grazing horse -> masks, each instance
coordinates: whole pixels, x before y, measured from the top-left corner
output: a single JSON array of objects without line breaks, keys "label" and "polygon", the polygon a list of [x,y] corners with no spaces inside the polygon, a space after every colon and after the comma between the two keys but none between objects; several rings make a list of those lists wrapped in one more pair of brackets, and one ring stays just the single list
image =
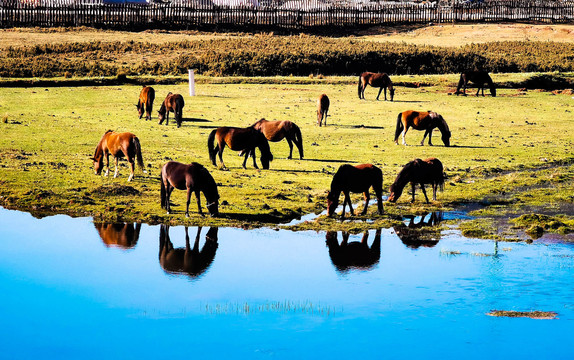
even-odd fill
[{"label": "grazing horse", "polygon": [[118,247],[125,250],[134,248],[138,241],[141,228],[141,224],[125,223],[94,223],[94,225],[106,247]]},{"label": "grazing horse", "polygon": [[322,126],[323,119],[326,127],[327,125],[327,120],[328,112],[330,104],[330,100],[326,94],[321,94],[323,95],[320,95],[317,101],[317,122],[319,126]]},{"label": "grazing horse", "polygon": [[359,99],[364,99],[364,92],[367,85],[371,85],[373,87],[379,87],[380,89],[377,96],[378,101],[382,90],[384,89],[385,102],[387,99],[387,88],[389,89],[390,97],[390,101],[393,101],[394,95],[394,90],[392,82],[388,75],[385,73],[379,73],[365,72],[360,75],[358,85],[358,93]]},{"label": "grazing horse", "polygon": [[326,238],[326,244],[328,248],[330,258],[333,264],[336,268],[338,272],[345,273],[352,269],[367,270],[372,270],[380,260],[381,244],[381,229],[376,229],[375,238],[370,248],[368,242],[369,231],[365,231],[360,242],[356,241],[348,242],[350,234],[347,232],[342,232],[343,241],[339,245],[336,231],[327,231]]},{"label": "grazing horse", "polygon": [[136,157],[138,164],[145,173],[144,166],[139,139],[133,134],[128,132],[118,133],[111,130],[107,130],[96,147],[94,155],[91,159],[94,161],[94,169],[96,175],[100,175],[103,168],[103,159],[106,158],[106,171],[104,175],[108,177],[109,171],[109,155],[111,154],[115,159],[115,168],[114,179],[119,175],[118,162],[119,158],[125,156],[130,165],[131,174],[128,179],[129,182],[134,178],[135,163]]},{"label": "grazing horse", "polygon": [[351,215],[354,215],[349,192],[364,194],[365,203],[362,215],[366,214],[370,197],[369,190],[372,186],[376,195],[379,214],[383,214],[382,191],[383,178],[382,171],[377,167],[371,164],[363,164],[354,166],[346,164],[340,166],[333,178],[330,191],[327,197],[328,216],[332,216],[339,203],[340,192],[344,192],[344,198],[343,209],[341,217],[344,218],[345,212],[345,207],[348,203]]},{"label": "grazing horse", "polygon": [[146,116],[146,120],[151,120],[151,115],[153,107],[153,103],[155,98],[155,91],[152,87],[144,86],[141,91],[139,97],[138,104],[136,105],[140,120],[142,117],[145,110]]},{"label": "grazing horse", "polygon": [[438,128],[442,135],[442,140],[445,146],[450,147],[450,141],[451,133],[446,122],[440,114],[431,111],[423,112],[408,110],[398,114],[394,141],[398,146],[398,139],[402,132],[402,144],[406,146],[405,136],[409,128],[411,127],[416,130],[426,130],[420,145],[424,145],[424,140],[428,134],[428,144],[432,146],[431,137],[434,128]]},{"label": "grazing horse", "polygon": [[412,186],[412,198],[411,202],[414,202],[415,196],[415,185],[419,183],[427,203],[429,202],[425,189],[424,184],[431,184],[433,191],[433,200],[436,201],[436,196],[437,188],[443,189],[445,177],[444,176],[442,163],[437,158],[429,158],[424,160],[416,159],[406,164],[397,176],[390,188],[390,194],[388,198],[388,201],[395,203],[401,195],[406,184],[410,182]]},{"label": "grazing horse", "polygon": [[174,248],[169,235],[169,225],[162,224],[160,228],[160,236],[159,261],[162,268],[167,274],[186,275],[192,279],[196,279],[204,273],[211,265],[215,257],[218,246],[218,228],[212,226],[207,232],[204,245],[199,249],[201,228],[202,227],[198,227],[196,237],[192,248],[190,244],[190,238],[188,232],[188,227],[185,227],[185,248]]},{"label": "grazing horse", "polygon": [[287,141],[290,149],[290,153],[287,159],[292,159],[293,143],[297,146],[301,160],[303,157],[303,150],[302,135],[299,127],[294,123],[290,121],[269,121],[265,119],[261,119],[252,125],[251,127],[260,132],[265,136],[268,141],[275,142],[279,142],[285,138]]},{"label": "grazing horse", "polygon": [[476,84],[478,88],[476,95],[478,98],[480,90],[482,90],[482,96],[484,96],[484,85],[488,84],[491,94],[494,98],[496,95],[496,87],[487,71],[464,71],[460,76],[459,82],[455,94],[458,95],[462,92],[460,92],[461,86],[463,89],[463,93],[466,97],[466,89],[469,81]]},{"label": "grazing horse", "polygon": [[172,161],[168,161],[162,168],[160,176],[161,188],[160,187],[161,207],[165,209],[169,215],[170,211],[170,197],[174,188],[180,190],[187,190],[187,195],[185,216],[189,217],[189,208],[191,193],[194,192],[197,200],[198,211],[201,216],[203,216],[200,197],[200,192],[203,192],[207,202],[206,206],[211,216],[218,216],[218,204],[219,196],[216,182],[207,169],[200,164],[194,162],[188,165]]},{"label": "grazing horse", "polygon": [[[260,159],[263,169],[269,169],[269,162],[273,160],[273,156],[270,150],[267,138],[263,134],[251,127],[246,128],[228,127],[219,127],[211,132],[208,138],[208,148],[210,159],[215,167],[216,165],[216,156],[218,155],[223,169],[227,169],[221,156],[226,145],[233,151],[242,151],[245,157],[242,165],[245,170],[247,159],[251,154],[254,168],[258,169],[255,158],[255,148],[257,147],[261,150],[261,155]],[[217,141],[217,146],[214,146],[214,141]]]},{"label": "grazing horse", "polygon": [[164,118],[166,121],[166,126],[169,122],[169,112],[173,112],[174,114],[178,129],[181,125],[182,119],[182,110],[185,104],[182,95],[169,92],[162,104],[158,112],[159,114],[159,124],[162,125]]}]

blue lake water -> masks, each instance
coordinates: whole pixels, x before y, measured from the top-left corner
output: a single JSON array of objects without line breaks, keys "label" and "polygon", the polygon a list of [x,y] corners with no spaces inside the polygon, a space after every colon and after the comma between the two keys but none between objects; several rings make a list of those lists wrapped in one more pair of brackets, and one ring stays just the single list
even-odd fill
[{"label": "blue lake water", "polygon": [[[456,229],[443,231],[435,240],[418,243],[406,229],[386,229],[351,236],[338,232],[295,232],[267,229],[201,228],[197,242],[198,227],[188,228],[189,248],[186,253],[186,235],[184,227],[94,224],[91,219],[60,216],[37,219],[25,213],[0,209],[0,357],[8,359],[29,358],[87,359],[120,358],[154,359],[181,356],[198,359],[245,358],[299,359],[314,358],[446,358],[495,359],[521,358],[574,359],[571,341],[574,325],[574,243],[499,243],[462,237]],[[559,319],[549,320],[492,317],[485,314],[494,309],[524,311],[556,311]]]}]

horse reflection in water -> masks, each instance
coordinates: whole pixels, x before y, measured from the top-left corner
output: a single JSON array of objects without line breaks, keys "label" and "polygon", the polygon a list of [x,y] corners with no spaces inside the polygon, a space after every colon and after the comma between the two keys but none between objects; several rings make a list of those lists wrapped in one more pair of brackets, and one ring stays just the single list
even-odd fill
[{"label": "horse reflection in water", "polygon": [[336,231],[328,231],[326,234],[326,244],[329,250],[329,255],[333,264],[336,268],[338,272],[345,273],[351,270],[372,270],[378,264],[380,257],[381,235],[381,229],[376,230],[375,238],[371,246],[368,245],[368,231],[364,232],[361,242],[356,241],[348,242],[350,234],[347,232],[342,232],[343,240],[341,244],[339,244]]},{"label": "horse reflection in water", "polygon": [[94,223],[94,225],[99,234],[99,235],[106,247],[117,247],[125,250],[134,248],[138,242],[141,226],[141,224],[123,223],[107,224],[109,223]]},{"label": "horse reflection in water", "polygon": [[187,227],[185,227],[185,248],[174,248],[169,236],[169,225],[161,225],[160,232],[160,241],[159,258],[160,264],[166,273],[188,275],[191,279],[195,279],[202,275],[209,267],[213,261],[218,247],[218,228],[211,226],[206,235],[206,240],[203,247],[199,248],[201,227],[198,227],[196,237],[192,248],[190,244],[190,240]]},{"label": "horse reflection in water", "polygon": [[443,219],[442,212],[433,212],[425,216],[422,216],[418,222],[416,220],[417,217],[413,215],[405,215],[404,217],[408,223],[394,227],[394,231],[400,239],[408,248],[417,249],[421,246],[431,248],[438,244],[442,232],[438,226]]}]

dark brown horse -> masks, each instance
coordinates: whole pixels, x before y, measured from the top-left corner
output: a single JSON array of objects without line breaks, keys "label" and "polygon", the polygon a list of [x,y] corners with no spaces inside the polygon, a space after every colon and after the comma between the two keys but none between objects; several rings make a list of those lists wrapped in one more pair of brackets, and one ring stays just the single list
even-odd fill
[{"label": "dark brown horse", "polygon": [[182,110],[185,104],[182,95],[169,92],[162,104],[158,112],[159,114],[159,124],[161,125],[165,118],[166,122],[166,126],[169,122],[169,112],[173,112],[174,114],[178,129],[181,125],[182,119]]},{"label": "dark brown horse", "polygon": [[[269,162],[273,160],[273,156],[270,150],[267,138],[263,134],[251,127],[246,128],[228,127],[219,127],[211,132],[208,138],[208,149],[210,158],[214,166],[217,166],[216,161],[216,156],[218,155],[223,169],[227,169],[221,156],[226,145],[233,151],[242,151],[245,157],[242,168],[246,168],[246,163],[249,156],[252,156],[254,168],[258,169],[255,158],[255,148],[258,147],[261,153],[260,159],[263,169],[269,169]],[[218,143],[214,147],[214,141]]]},{"label": "dark brown horse", "polygon": [[268,141],[274,142],[278,142],[286,138],[290,149],[290,153],[287,159],[292,159],[293,143],[297,146],[300,155],[300,159],[303,159],[303,150],[302,135],[299,127],[293,122],[287,120],[283,121],[269,121],[265,119],[261,119],[252,125],[251,127],[260,132],[265,136]]},{"label": "dark brown horse", "polygon": [[94,223],[94,225],[106,247],[118,247],[125,250],[134,248],[138,241],[141,228],[141,224],[125,223],[116,223],[112,224],[108,223]]},{"label": "dark brown horse", "polygon": [[365,231],[360,242],[356,241],[348,242],[350,235],[348,232],[342,232],[343,241],[339,245],[336,231],[328,231],[326,235],[326,244],[328,248],[330,258],[337,271],[344,273],[354,269],[363,270],[372,270],[380,260],[381,240],[381,229],[376,229],[375,238],[371,246],[368,245],[368,240],[369,232]]},{"label": "dark brown horse", "polygon": [[333,178],[330,191],[327,197],[328,216],[332,216],[339,203],[340,192],[344,192],[344,198],[343,209],[341,217],[344,218],[345,212],[345,207],[348,203],[351,215],[354,215],[351,201],[349,193],[363,193],[364,197],[365,203],[362,215],[366,214],[370,198],[369,189],[373,186],[376,196],[379,214],[383,214],[382,192],[383,178],[381,170],[377,167],[371,164],[363,164],[354,166],[346,164],[340,166]]},{"label": "dark brown horse", "polygon": [[365,72],[360,75],[358,85],[358,93],[359,99],[364,99],[364,92],[367,85],[371,85],[373,87],[379,87],[380,89],[377,96],[378,101],[381,93],[384,89],[385,102],[387,99],[387,88],[389,89],[390,97],[390,101],[393,101],[394,95],[394,90],[392,82],[389,76],[385,73],[379,73]]},{"label": "dark brown horse", "polygon": [[412,186],[412,202],[414,202],[415,196],[415,187],[419,183],[427,203],[429,202],[425,189],[424,184],[431,184],[433,191],[433,200],[436,201],[436,196],[437,188],[443,189],[444,179],[443,165],[437,158],[429,158],[424,160],[416,159],[406,164],[397,176],[390,188],[390,194],[387,201],[396,202],[401,195],[406,184],[410,182]]},{"label": "dark brown horse", "polygon": [[216,182],[207,169],[200,164],[194,162],[188,165],[172,161],[168,161],[162,168],[160,177],[161,187],[161,207],[167,210],[168,215],[170,212],[170,197],[174,188],[180,190],[187,190],[187,195],[185,216],[189,217],[189,208],[191,193],[194,192],[196,197],[199,214],[203,216],[200,197],[200,191],[204,194],[207,202],[206,206],[211,216],[218,216],[218,206],[219,196]]},{"label": "dark brown horse", "polygon": [[115,168],[114,179],[118,176],[119,171],[118,166],[118,161],[120,157],[126,157],[129,164],[131,173],[127,181],[131,181],[134,177],[135,163],[136,158],[139,165],[145,173],[140,143],[138,138],[133,134],[128,132],[118,133],[108,130],[105,133],[96,147],[94,155],[91,159],[94,161],[94,169],[96,175],[100,175],[104,166],[103,161],[105,156],[106,162],[106,171],[104,175],[108,177],[109,171],[109,155],[111,154],[115,159]]},{"label": "dark brown horse", "polygon": [[321,94],[323,95],[320,95],[317,101],[317,122],[319,126],[322,126],[323,119],[326,127],[327,124],[327,120],[328,112],[330,104],[330,100],[326,94]]},{"label": "dark brown horse", "polygon": [[487,71],[464,71],[460,76],[459,82],[455,94],[457,95],[461,94],[460,89],[463,88],[463,93],[466,97],[466,89],[469,82],[471,82],[477,85],[477,91],[476,95],[478,98],[480,90],[482,90],[482,96],[484,96],[484,88],[486,83],[489,86],[490,92],[493,97],[497,96],[496,95],[496,87]]},{"label": "dark brown horse", "polygon": [[450,141],[451,133],[446,122],[440,114],[431,111],[423,112],[408,110],[398,114],[394,141],[398,146],[398,138],[402,133],[402,144],[406,146],[405,136],[409,128],[411,127],[416,130],[425,130],[425,133],[421,142],[421,146],[424,145],[424,140],[428,134],[428,144],[432,146],[433,145],[431,141],[432,132],[435,128],[439,129],[442,135],[442,140],[445,146],[450,146]]},{"label": "dark brown horse", "polygon": [[192,249],[187,227],[185,227],[185,248],[174,248],[169,235],[169,225],[161,225],[160,230],[160,235],[159,262],[164,271],[169,274],[186,275],[192,279],[196,279],[204,273],[211,265],[215,257],[218,246],[218,228],[212,226],[207,232],[204,245],[200,248],[200,239],[201,227],[198,227],[193,247]]},{"label": "dark brown horse", "polygon": [[142,117],[145,110],[146,116],[146,120],[151,120],[151,115],[153,108],[153,104],[155,97],[155,91],[152,87],[144,86],[141,91],[139,97],[138,104],[136,105],[140,120]]}]

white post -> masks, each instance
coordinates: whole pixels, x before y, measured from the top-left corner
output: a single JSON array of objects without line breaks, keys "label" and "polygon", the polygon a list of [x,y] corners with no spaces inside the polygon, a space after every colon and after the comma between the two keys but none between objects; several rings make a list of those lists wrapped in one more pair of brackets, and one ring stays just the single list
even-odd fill
[{"label": "white post", "polygon": [[189,92],[190,96],[195,96],[195,85],[194,74],[194,70],[190,69],[188,69],[189,77]]}]

